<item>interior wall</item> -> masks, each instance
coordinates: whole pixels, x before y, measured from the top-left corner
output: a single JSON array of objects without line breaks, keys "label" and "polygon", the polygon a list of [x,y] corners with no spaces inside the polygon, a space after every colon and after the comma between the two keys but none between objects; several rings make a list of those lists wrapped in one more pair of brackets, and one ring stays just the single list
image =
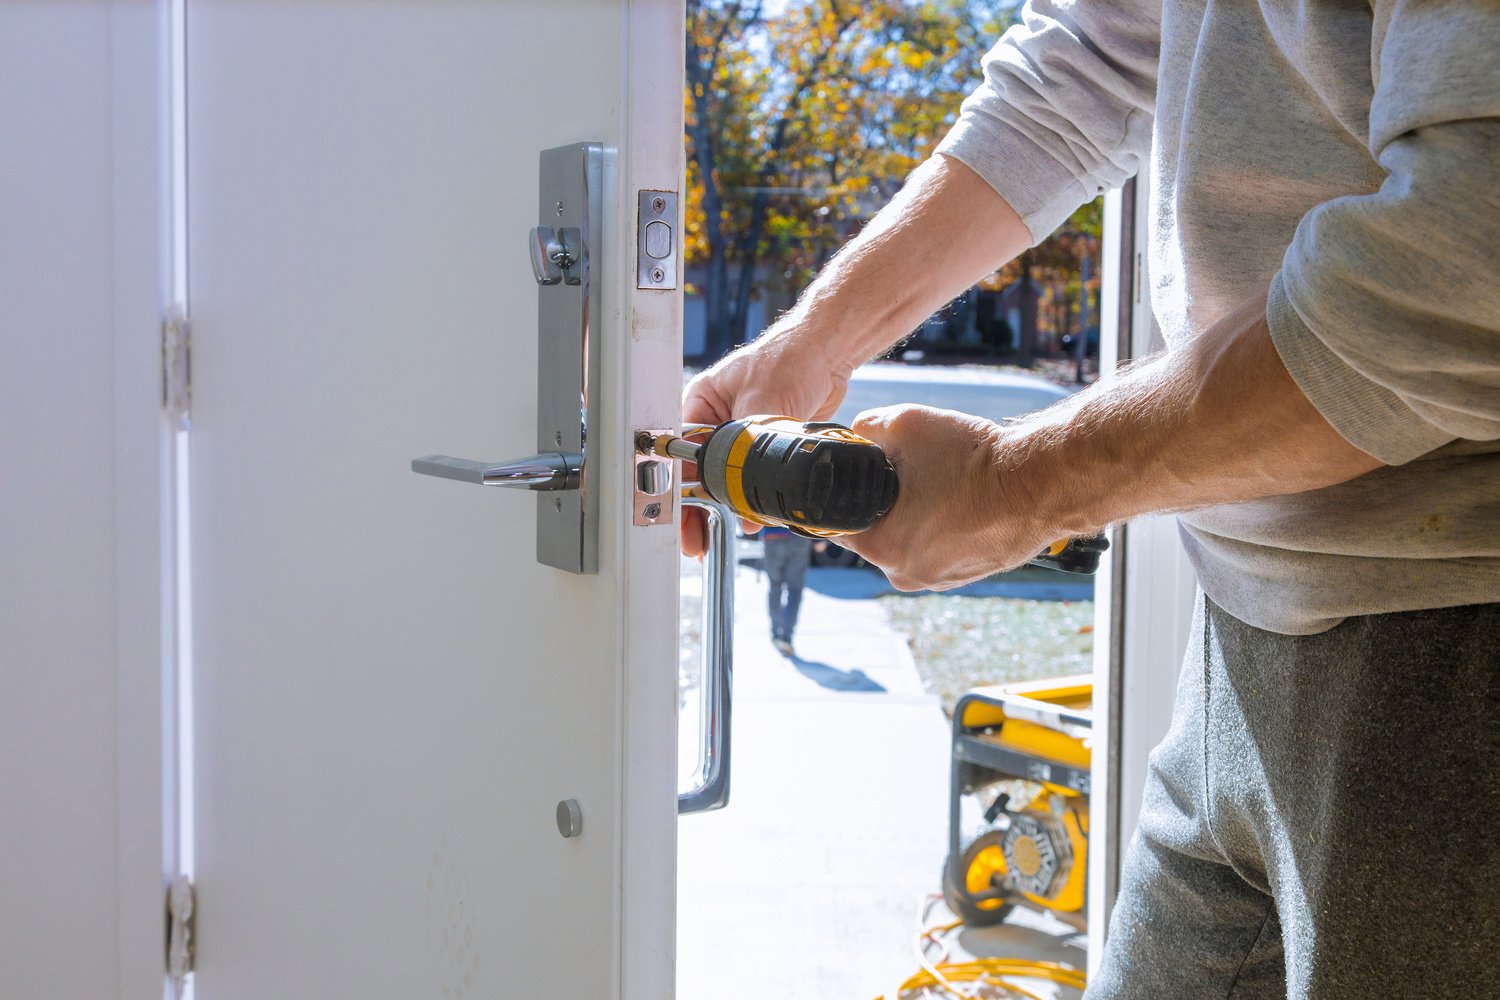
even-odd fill
[{"label": "interior wall", "polygon": [[[161,996],[160,613],[155,381],[156,341],[155,4],[53,3],[39,1],[0,4],[0,467],[4,470],[0,498],[0,997]],[[132,317],[141,353],[120,369],[115,364],[122,317]],[[120,411],[144,416],[126,430],[116,420]],[[119,468],[122,445],[140,461]],[[133,722],[119,726],[122,710],[135,710]]]},{"label": "interior wall", "polygon": [[109,26],[106,4],[30,4],[0,6],[0,130],[5,146],[0,194],[0,305],[6,361],[0,368],[0,460],[8,484],[0,500],[0,678],[0,793],[6,806],[0,828],[0,880],[7,903],[0,907],[0,995],[102,997],[114,992],[115,733],[113,496]]}]

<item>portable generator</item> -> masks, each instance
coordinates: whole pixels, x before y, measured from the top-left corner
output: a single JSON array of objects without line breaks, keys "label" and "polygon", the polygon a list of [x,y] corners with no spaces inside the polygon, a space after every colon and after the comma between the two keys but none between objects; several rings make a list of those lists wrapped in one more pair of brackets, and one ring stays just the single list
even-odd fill
[{"label": "portable generator", "polygon": [[999,924],[1016,905],[1051,914],[1079,930],[1084,930],[1092,713],[1092,678],[1081,676],[977,688],[963,695],[954,710],[950,798],[949,848],[942,879],[943,896],[950,910],[971,927]]}]

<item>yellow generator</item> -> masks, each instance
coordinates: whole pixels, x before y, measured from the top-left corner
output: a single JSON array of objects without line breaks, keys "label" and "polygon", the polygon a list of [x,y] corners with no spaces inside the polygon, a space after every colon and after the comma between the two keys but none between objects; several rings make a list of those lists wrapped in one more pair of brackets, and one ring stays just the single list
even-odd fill
[{"label": "yellow generator", "polygon": [[1081,931],[1085,929],[1085,893],[1092,720],[1092,677],[1083,676],[976,688],[958,701],[953,718],[949,851],[943,874],[944,898],[949,908],[969,926],[996,925],[1017,904],[1050,913]]}]

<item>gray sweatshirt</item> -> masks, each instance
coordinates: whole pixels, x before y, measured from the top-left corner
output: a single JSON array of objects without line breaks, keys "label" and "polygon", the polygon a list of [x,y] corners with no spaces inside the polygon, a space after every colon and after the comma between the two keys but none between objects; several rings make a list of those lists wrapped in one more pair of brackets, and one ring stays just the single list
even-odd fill
[{"label": "gray sweatshirt", "polygon": [[1272,0],[1033,2],[984,60],[984,79],[937,150],[964,162],[990,182],[1042,240],[1080,204],[1134,174],[1150,155],[1152,235],[1148,268],[1153,307],[1169,349],[1179,347],[1270,281],[1268,324],[1283,363],[1314,405],[1344,437],[1388,466],[1337,487],[1182,513],[1183,539],[1205,592],[1228,612],[1257,627],[1297,635],[1327,630],[1347,616],[1500,601],[1500,3],[1495,0]]}]

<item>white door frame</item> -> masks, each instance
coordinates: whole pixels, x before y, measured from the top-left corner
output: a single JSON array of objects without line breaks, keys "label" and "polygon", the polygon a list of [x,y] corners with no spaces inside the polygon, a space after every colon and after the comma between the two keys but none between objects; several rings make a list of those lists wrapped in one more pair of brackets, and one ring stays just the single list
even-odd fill
[{"label": "white door frame", "polygon": [[[665,1000],[675,995],[677,759],[677,620],[680,576],[676,531],[669,527],[625,527],[622,616],[621,734],[623,742],[620,809],[622,856],[620,996],[623,1000]],[[682,0],[629,0],[625,74],[627,155],[620,161],[616,205],[635,206],[637,190],[666,190],[684,193],[683,112],[685,14]],[[628,457],[634,430],[680,426],[683,297],[680,285],[671,293],[636,289],[633,280],[625,290],[622,325],[631,335],[618,340],[629,353],[630,383],[626,399],[615,401],[619,414],[607,423],[619,429],[616,452],[624,464],[612,481],[627,494],[634,489]],[[636,226],[621,226],[616,233],[615,261],[635,261]],[[670,33],[680,42],[671,52],[660,52],[654,41]],[[653,624],[664,606],[674,626],[665,630]],[[672,706],[670,727],[656,723],[665,703]],[[675,232],[682,234],[681,208]],[[632,509],[629,494],[623,508]]]},{"label": "white door frame", "polygon": [[0,257],[28,263],[0,274],[0,296],[7,304],[0,336],[14,373],[31,373],[24,391],[0,394],[0,416],[15,435],[0,438],[8,478],[0,503],[11,512],[0,532],[5,582],[23,596],[0,607],[0,729],[6,746],[0,780],[6,786],[2,896],[19,932],[0,940],[0,995],[54,995],[58,991],[145,998],[162,996],[164,887],[171,836],[164,749],[168,719],[169,650],[163,638],[170,567],[159,342],[166,288],[162,237],[163,29],[159,3],[98,0],[91,3],[5,5],[0,100],[11,145],[0,166],[11,205],[0,233]]},{"label": "white door frame", "polygon": [[[1111,529],[1112,549],[1096,580],[1094,673],[1094,716],[1088,888],[1089,974],[1097,970],[1119,881],[1120,861],[1137,825],[1149,754],[1165,734],[1170,723],[1176,680],[1190,623],[1196,578],[1178,536],[1175,516],[1144,517]],[[1149,244],[1149,167],[1144,165],[1134,181],[1105,195],[1101,306],[1100,372],[1109,372],[1128,359],[1145,357],[1163,346],[1150,306],[1146,248]]]}]

